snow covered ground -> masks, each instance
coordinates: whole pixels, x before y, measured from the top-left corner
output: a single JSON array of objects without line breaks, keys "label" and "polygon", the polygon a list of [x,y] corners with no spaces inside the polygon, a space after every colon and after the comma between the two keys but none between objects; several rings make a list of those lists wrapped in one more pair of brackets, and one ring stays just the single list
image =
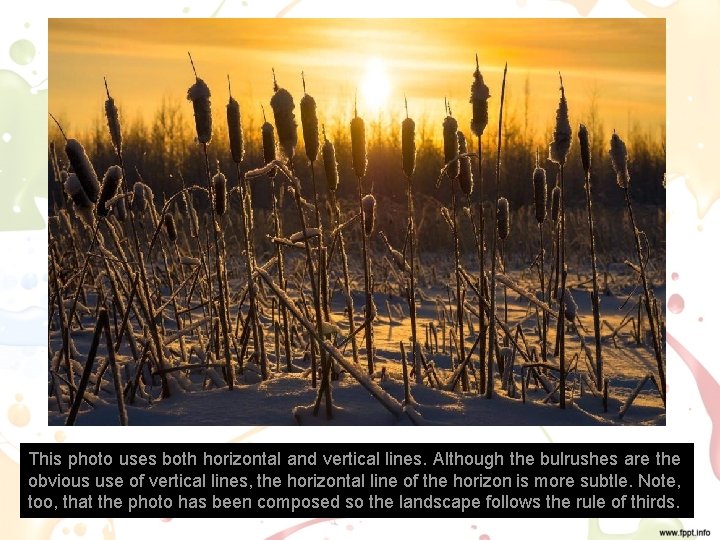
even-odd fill
[{"label": "snow covered ground", "polygon": [[[459,383],[454,391],[415,384],[411,375],[410,389],[418,415],[396,417],[349,374],[343,371],[332,384],[334,415],[330,421],[325,416],[324,403],[317,416],[311,414],[318,390],[311,387],[308,357],[295,350],[292,373],[286,373],[282,352],[280,366],[276,364],[274,339],[267,305],[264,314],[266,344],[272,373],[270,379],[262,381],[257,364],[246,364],[242,373],[236,372],[237,386],[228,392],[219,369],[210,368],[170,373],[171,397],[160,400],[159,378],[139,390],[135,403],[126,405],[130,425],[399,425],[415,423],[434,425],[661,425],[665,423],[665,409],[658,391],[649,380],[626,414],[619,419],[619,410],[645,375],[658,372],[649,336],[643,335],[638,345],[630,318],[637,318],[637,295],[629,269],[618,268],[608,282],[609,294],[601,297],[601,314],[610,326],[603,326],[603,354],[609,385],[608,411],[604,413],[602,397],[590,391],[577,375],[587,373],[577,334],[568,326],[567,356],[569,364],[578,353],[577,371],[570,374],[567,381],[568,408],[561,411],[555,399],[533,381],[527,388],[526,403],[521,400],[521,356],[516,354],[513,380],[516,393],[503,389],[496,375],[493,399],[478,395],[477,377],[471,375],[468,391],[462,392]],[[378,314],[374,324],[376,363],[373,380],[400,404],[405,400],[399,342],[410,352],[410,321],[406,302],[393,293],[393,286],[381,287],[375,298]],[[451,374],[449,323],[445,324],[445,339],[441,319],[451,316],[452,292],[437,283],[428,271],[420,280],[418,323],[419,343],[436,367],[439,381],[445,383]],[[87,396],[93,405],[83,404],[75,425],[117,425],[118,413],[110,370],[106,371],[98,396]],[[508,290],[508,322],[512,329],[520,322],[529,348],[538,346],[536,312],[521,295]],[[592,315],[587,275],[568,276],[569,287],[575,300],[588,347],[594,352]],[[334,322],[345,336],[348,330],[342,294],[335,291],[332,304]],[[92,319],[90,314],[84,330],[73,333],[80,355],[86,355],[92,336]],[[67,417],[67,403],[60,414],[55,395],[48,397],[49,424],[62,425]],[[477,337],[478,320],[470,314],[471,327],[466,330],[466,350],[470,350]],[[120,371],[125,384],[132,375],[126,344],[121,350],[120,363],[129,365]],[[364,294],[354,293],[356,327],[362,323]],[[432,322],[438,333],[438,350],[426,343],[426,328]],[[359,370],[366,373],[363,333],[358,334]],[[503,286],[498,284],[497,297],[498,314],[504,318]],[[513,281],[530,288],[527,273],[513,272]],[[662,283],[653,290],[659,302],[664,305],[665,287]],[[59,331],[51,331],[51,349],[58,350],[60,342]],[[610,335],[627,317],[628,322],[612,340]],[[352,362],[351,346],[344,347],[344,357]],[[444,268],[433,275],[449,276],[450,268]],[[546,381],[555,384],[552,372],[547,372]],[[558,365],[557,357],[549,357],[550,364]],[[96,387],[92,374],[89,389]],[[465,299],[471,307],[476,298]],[[79,364],[75,365],[78,375],[83,370]],[[550,338],[555,335],[551,320]],[[101,345],[100,358],[106,355]],[[199,359],[191,355],[191,364]],[[473,356],[477,367],[477,350]]]}]

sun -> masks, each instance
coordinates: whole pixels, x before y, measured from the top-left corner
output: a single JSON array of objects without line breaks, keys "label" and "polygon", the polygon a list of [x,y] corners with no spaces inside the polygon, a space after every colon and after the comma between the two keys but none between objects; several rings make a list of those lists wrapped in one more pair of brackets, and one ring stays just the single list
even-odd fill
[{"label": "sun", "polygon": [[366,106],[371,110],[376,112],[385,106],[391,91],[391,85],[388,76],[385,62],[380,58],[370,58],[367,62],[364,76],[361,83],[361,96]]}]

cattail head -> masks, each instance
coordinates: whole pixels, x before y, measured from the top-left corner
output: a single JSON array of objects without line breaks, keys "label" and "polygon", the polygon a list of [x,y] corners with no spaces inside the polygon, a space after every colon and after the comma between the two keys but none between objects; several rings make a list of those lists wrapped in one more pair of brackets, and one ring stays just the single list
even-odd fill
[{"label": "cattail head", "polygon": [[302,77],[304,94],[300,101],[301,121],[303,132],[303,137],[306,155],[310,162],[316,162],[319,149],[319,142],[318,121],[316,109],[316,103],[313,97],[305,93],[305,82],[303,73]]},{"label": "cattail head", "polygon": [[[415,138],[415,122],[408,115],[402,122],[402,137],[401,141],[402,149],[402,161],[403,171],[408,180],[412,175],[415,168],[416,149]],[[407,98],[405,101],[407,115]]]},{"label": "cattail head", "polygon": [[227,181],[225,175],[219,171],[212,177],[214,203],[214,208],[217,215],[221,216],[225,213],[227,205]]},{"label": "cattail head", "polygon": [[610,155],[612,166],[615,172],[618,186],[622,188],[628,188],[630,180],[628,169],[627,154],[627,149],[625,144],[619,136],[615,133],[613,133],[610,143]]},{"label": "cattail head", "polygon": [[[261,127],[262,137],[263,155],[265,164],[269,164],[276,159],[276,147],[274,130],[273,126],[269,122],[265,121]],[[271,179],[275,176],[276,172],[274,168],[269,171],[268,175]],[[263,110],[263,118],[264,116],[264,108]]]},{"label": "cattail head", "polygon": [[118,153],[121,153],[122,143],[122,138],[119,117],[119,113],[113,99],[110,95],[106,79],[105,82],[105,86],[107,95],[107,99],[105,102],[105,113],[109,131],[113,145]]},{"label": "cattail head", "polygon": [[292,96],[286,89],[278,87],[275,81],[274,86],[275,92],[270,101],[273,111],[279,144],[287,160],[293,157],[295,148],[297,145],[297,126],[293,111],[295,107]]},{"label": "cattail head", "polygon": [[362,211],[364,216],[365,234],[368,238],[373,233],[375,222],[375,216],[376,198],[371,194],[363,196],[362,203]]},{"label": "cattail head", "polygon": [[501,197],[497,203],[497,222],[498,236],[501,240],[505,240],[509,233],[510,224],[509,203],[505,197]]},{"label": "cattail head", "polygon": [[534,197],[535,213],[536,221],[540,224],[544,223],[547,212],[547,189],[546,170],[538,166],[534,169],[533,177]]},{"label": "cattail head", "polygon": [[337,165],[334,146],[332,142],[325,137],[324,143],[322,148],[323,162],[325,173],[328,190],[332,192],[336,192],[339,181]]},{"label": "cattail head", "polygon": [[243,160],[244,154],[244,144],[242,132],[241,116],[240,112],[239,103],[230,95],[226,109],[227,115],[228,133],[231,153],[233,162],[239,163]]},{"label": "cattail head", "polygon": [[[456,120],[449,113],[443,121],[444,158],[446,166],[448,164],[447,173],[448,177],[453,181],[459,175],[459,164],[456,159],[459,152],[459,148],[457,131],[458,125]],[[450,113],[449,109],[446,101],[446,107]]]},{"label": "cattail head", "polygon": [[72,198],[77,215],[88,227],[92,227],[94,221],[94,217],[93,213],[94,205],[88,196],[76,174],[69,174],[64,186],[66,193]]},{"label": "cattail head", "polygon": [[133,187],[133,200],[131,208],[135,212],[143,212],[152,201],[154,196],[151,188],[146,184],[142,182],[136,182]]},{"label": "cattail head", "polygon": [[[473,188],[473,178],[470,157],[462,157],[459,161],[459,172],[458,179],[461,189],[467,198],[472,194]],[[458,131],[459,152],[462,154],[467,153],[467,143],[464,134],[460,131]]]},{"label": "cattail head", "polygon": [[559,218],[560,208],[561,191],[559,186],[555,186],[551,193],[551,218],[553,222],[557,223]]},{"label": "cattail head", "polygon": [[81,143],[75,139],[68,139],[65,148],[66,154],[73,169],[88,198],[93,202],[97,201],[100,189],[100,185],[98,181],[97,175]]},{"label": "cattail head", "polygon": [[549,152],[550,160],[560,165],[564,165],[571,145],[571,137],[572,133],[568,113],[568,106],[561,77],[561,96],[558,107],[556,111],[556,122],[553,134],[553,140],[550,145]]},{"label": "cattail head", "polygon": [[177,239],[177,232],[174,219],[171,213],[166,213],[163,217],[164,224],[168,237],[171,242],[175,242]]},{"label": "cattail head", "polygon": [[581,159],[584,171],[586,175],[589,173],[591,166],[591,155],[589,141],[589,137],[587,129],[584,124],[580,124],[578,134],[580,145],[580,149]]},{"label": "cattail head", "polygon": [[472,104],[473,114],[471,122],[471,129],[474,135],[481,137],[488,122],[488,105],[487,101],[490,97],[489,88],[485,85],[482,74],[480,73],[478,59],[476,54],[476,69],[474,73],[474,80],[471,87],[470,103]]},{"label": "cattail head", "polygon": [[212,135],[212,117],[211,113],[210,90],[206,83],[201,79],[196,76],[196,82],[188,89],[187,96],[188,101],[192,101],[198,142],[202,144],[206,144],[210,142]]},{"label": "cattail head", "polygon": [[127,218],[127,208],[125,200],[125,197],[121,197],[113,206],[113,208],[115,215],[120,222],[124,222]]},{"label": "cattail head", "polygon": [[68,176],[64,184],[64,188],[67,194],[72,198],[74,205],[78,208],[89,209],[93,209],[93,204],[84,189],[77,175],[71,172]]},{"label": "cattail head", "polygon": [[106,203],[115,196],[122,180],[122,168],[114,164],[113,166],[109,167],[104,176],[97,207],[97,214],[100,216],[107,216],[110,210],[106,207]]},{"label": "cattail head", "polygon": [[367,165],[367,155],[365,135],[365,126],[364,121],[361,117],[357,116],[357,105],[355,108],[355,115],[350,124],[351,130],[351,141],[353,168],[357,177],[362,178],[365,176]]}]

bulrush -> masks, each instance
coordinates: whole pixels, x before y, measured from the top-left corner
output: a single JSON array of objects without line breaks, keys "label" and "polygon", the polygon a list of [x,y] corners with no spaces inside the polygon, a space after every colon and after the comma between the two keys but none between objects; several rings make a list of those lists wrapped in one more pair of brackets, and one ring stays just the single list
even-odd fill
[{"label": "bulrush", "polygon": [[406,117],[402,122],[402,136],[401,140],[402,150],[402,161],[403,171],[408,181],[414,172],[415,168],[416,151],[415,136],[415,121],[407,115],[407,98],[405,98]]},{"label": "bulrush", "polygon": [[76,174],[69,174],[64,186],[65,191],[72,199],[75,206],[76,214],[86,226],[91,227],[94,225],[94,217],[93,213],[94,205],[85,191]]},{"label": "bulrush", "polygon": [[355,105],[355,115],[351,121],[351,141],[353,168],[355,173],[358,178],[364,178],[367,166],[367,155],[365,133],[365,127],[364,120],[357,115],[357,99]]},{"label": "bulrush", "polygon": [[457,122],[453,117],[447,99],[445,103],[447,115],[443,122],[444,161],[447,166],[447,175],[452,180],[457,179],[459,172],[459,165],[457,158],[459,152],[458,133],[458,126]]},{"label": "bulrush", "polygon": [[116,194],[120,185],[123,176],[121,167],[114,165],[109,167],[104,176],[97,207],[97,216],[107,216],[109,212],[109,208],[107,208],[106,203],[112,199]]},{"label": "bulrush", "polygon": [[476,53],[476,69],[474,73],[474,79],[471,88],[470,104],[472,104],[473,116],[471,122],[471,130],[478,138],[482,135],[488,123],[488,100],[490,96],[489,89],[485,83],[479,68],[478,57]]},{"label": "bulrush", "polygon": [[306,155],[310,162],[316,162],[319,149],[319,139],[317,109],[316,103],[313,97],[306,93],[305,84],[304,73],[302,73],[303,91],[304,94],[300,101],[301,121],[303,132],[303,137]]},{"label": "bulrush", "polygon": [[601,325],[600,306],[597,266],[595,250],[595,240],[594,223],[592,209],[591,178],[591,155],[588,132],[585,125],[580,124],[578,132],[581,160],[584,172],[585,182],[586,203],[588,218],[588,223],[590,242],[590,254],[592,271],[593,289],[591,293],[591,299],[593,311],[593,318],[596,349],[596,356],[595,360],[596,368],[595,374],[596,388],[600,391],[603,379],[603,365],[601,335],[600,329]]},{"label": "bulrush", "polygon": [[[226,107],[229,142],[233,162],[238,163],[242,162],[244,155],[244,144],[240,111],[239,104],[230,94],[228,103]],[[228,89],[230,93],[230,80],[228,75]]]},{"label": "bulrush", "polygon": [[205,144],[211,142],[212,132],[212,123],[211,104],[210,99],[211,95],[210,90],[206,83],[197,76],[192,58],[188,52],[196,81],[187,91],[187,99],[192,102],[198,143]]},{"label": "bulrush", "polygon": [[[422,384],[422,372],[418,349],[416,312],[415,275],[415,248],[416,244],[415,235],[414,210],[412,176],[415,169],[416,152],[415,133],[415,121],[409,117],[407,98],[405,97],[406,118],[402,121],[402,136],[401,143],[403,171],[407,181],[408,225],[409,265],[402,256],[402,265],[407,268],[409,276],[408,304],[410,312],[411,326],[412,354],[416,383]],[[386,240],[387,245],[396,260],[396,264],[400,264],[396,252],[391,249],[389,244]]]},{"label": "bulrush", "polygon": [[589,138],[587,129],[585,125],[581,123],[579,126],[578,135],[579,140],[580,144],[580,152],[583,169],[586,175],[590,172],[591,164],[591,155],[589,142]]},{"label": "bulrush", "polygon": [[[265,164],[269,164],[276,159],[276,147],[274,127],[266,120],[265,115],[264,108],[261,105],[264,122],[261,127],[262,139],[263,156]],[[268,173],[269,178],[273,178],[276,173],[276,169],[272,168]]]},{"label": "bulrush", "polygon": [[[538,265],[541,294],[541,300],[545,301],[544,253],[543,230],[543,225],[547,216],[547,181],[545,169],[539,166],[539,151],[536,155],[536,166],[533,173],[533,185],[534,199],[535,217],[538,224],[539,236],[539,265]],[[546,337],[547,333],[547,315],[543,310],[542,315],[542,324],[540,329],[541,349],[542,361],[546,359],[547,347]]]},{"label": "bulrush", "polygon": [[630,178],[628,170],[628,155],[626,145],[614,131],[611,139],[609,152],[613,168],[616,173],[618,186],[623,189],[626,205],[635,242],[636,252],[638,259],[638,265],[644,296],[644,303],[647,315],[648,326],[650,326],[660,382],[660,393],[665,403],[666,383],[664,363],[662,353],[662,339],[657,315],[653,307],[655,300],[648,284],[646,269],[648,253],[644,254],[640,238],[644,233],[638,229],[635,220],[630,197]]},{"label": "bulrush", "polygon": [[292,95],[285,89],[278,86],[275,78],[275,74],[273,69],[273,80],[274,94],[270,101],[271,106],[273,110],[279,145],[285,156],[289,161],[294,155],[295,148],[297,145],[297,125],[293,111],[295,107]]},{"label": "bulrush", "polygon": [[618,186],[625,189],[629,187],[630,178],[627,163],[627,152],[626,145],[618,135],[614,132],[610,141],[610,149],[609,153],[611,160],[612,167],[616,174],[616,178]]},{"label": "bulrush", "polygon": [[553,139],[550,144],[549,151],[550,160],[559,165],[559,184],[561,192],[559,204],[559,220],[557,228],[557,255],[556,263],[557,279],[561,293],[559,299],[560,308],[557,326],[560,376],[559,387],[560,408],[564,409],[566,405],[566,398],[565,394],[566,382],[565,336],[564,313],[564,296],[566,279],[565,248],[565,203],[564,168],[571,144],[571,129],[568,114],[568,107],[561,74],[560,76],[560,87],[561,95],[558,107],[556,111],[556,121],[553,133]]},{"label": "bulrush", "polygon": [[550,144],[549,151],[550,160],[560,165],[564,165],[571,146],[571,137],[572,133],[568,113],[568,106],[564,91],[564,87],[562,81],[562,77],[560,77],[561,87],[561,96],[558,107],[556,111],[556,121],[553,133],[553,139]]},{"label": "bulrush", "polygon": [[559,186],[555,186],[551,193],[551,218],[553,222],[557,223],[559,217],[560,207],[561,191]]},{"label": "bulrush", "polygon": [[174,219],[172,215],[166,212],[163,217],[164,224],[168,237],[171,242],[176,242],[177,238],[177,232],[175,223]]},{"label": "bulrush", "polygon": [[75,206],[82,209],[92,209],[93,204],[85,191],[76,174],[72,173],[67,176],[67,178],[63,185],[66,192],[71,198]]},{"label": "bulrush", "polygon": [[107,97],[105,104],[105,113],[109,131],[113,145],[115,148],[117,153],[120,154],[122,147],[122,138],[119,117],[119,113],[113,98],[110,96],[106,78],[104,80]]},{"label": "bulrush", "polygon": [[65,147],[65,151],[73,170],[89,199],[93,202],[97,201],[100,189],[100,185],[95,171],[81,143],[75,139],[68,139]]},{"label": "bulrush", "polygon": [[324,126],[323,127],[324,143],[322,149],[323,162],[326,179],[327,187],[330,192],[335,192],[337,189],[339,181],[336,157],[333,143],[326,137]]},{"label": "bulrush", "polygon": [[150,187],[146,184],[142,182],[136,182],[133,187],[133,198],[131,207],[134,212],[143,212],[146,208],[148,204],[152,202],[153,193]]},{"label": "bulrush", "polygon": [[220,216],[224,215],[227,207],[227,181],[225,175],[218,170],[212,179],[213,185],[213,192],[214,200],[213,202],[216,214]]},{"label": "bulrush", "polygon": [[503,241],[506,239],[509,233],[510,222],[509,207],[509,202],[505,197],[501,197],[498,201],[497,226],[498,230],[498,237]]},{"label": "bulrush", "polygon": [[124,222],[127,218],[127,209],[126,205],[125,198],[121,198],[113,205],[113,209],[117,218],[120,222]]}]

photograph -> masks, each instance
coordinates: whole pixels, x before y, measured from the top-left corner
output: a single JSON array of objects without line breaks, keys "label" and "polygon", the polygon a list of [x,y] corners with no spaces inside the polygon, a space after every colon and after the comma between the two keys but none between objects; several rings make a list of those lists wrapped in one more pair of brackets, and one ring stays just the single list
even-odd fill
[{"label": "photograph", "polygon": [[666,426],[666,359],[666,19],[618,19],[382,19],[137,19],[49,18],[48,23],[48,300],[47,415],[52,426]]}]

